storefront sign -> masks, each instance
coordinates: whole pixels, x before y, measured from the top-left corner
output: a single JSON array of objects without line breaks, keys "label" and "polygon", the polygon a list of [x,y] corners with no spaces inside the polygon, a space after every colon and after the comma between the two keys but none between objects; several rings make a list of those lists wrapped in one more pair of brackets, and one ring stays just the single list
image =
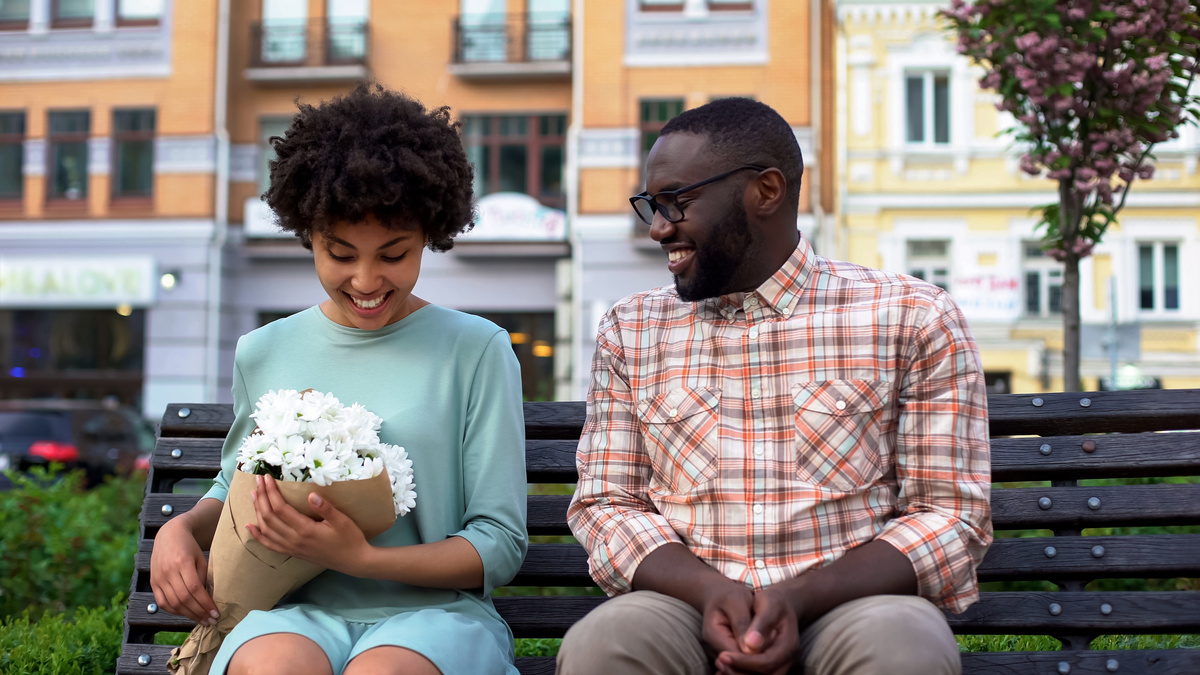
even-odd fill
[{"label": "storefront sign", "polygon": [[503,241],[540,242],[566,240],[566,215],[564,211],[548,208],[542,205],[533,197],[519,193],[504,192],[491,194],[479,199],[477,206],[479,216],[473,230],[460,237],[465,241]]},{"label": "storefront sign", "polygon": [[965,315],[969,319],[1000,320],[1013,320],[1019,316],[1020,284],[1016,277],[1000,274],[982,273],[954,277],[949,285],[951,294]]},{"label": "storefront sign", "polygon": [[91,257],[30,257],[0,256],[0,307],[113,307],[124,304],[135,307],[151,305],[155,300],[156,266],[154,258],[147,256],[132,256],[110,257],[99,255]]}]

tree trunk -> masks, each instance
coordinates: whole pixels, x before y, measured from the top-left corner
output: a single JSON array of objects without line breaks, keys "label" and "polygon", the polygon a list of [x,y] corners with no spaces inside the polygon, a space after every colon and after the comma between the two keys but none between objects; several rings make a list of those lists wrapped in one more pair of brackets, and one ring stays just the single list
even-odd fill
[{"label": "tree trunk", "polygon": [[1063,390],[1069,392],[1080,391],[1080,355],[1079,256],[1076,250],[1076,243],[1079,237],[1079,224],[1082,214],[1082,205],[1080,197],[1072,188],[1071,179],[1059,180],[1060,216],[1060,231],[1064,253],[1064,272],[1062,290],[1063,338]]},{"label": "tree trunk", "polygon": [[1064,263],[1064,272],[1062,290],[1063,334],[1063,390],[1069,392],[1081,391],[1080,372],[1080,325],[1079,290],[1079,257],[1072,250],[1068,250]]}]

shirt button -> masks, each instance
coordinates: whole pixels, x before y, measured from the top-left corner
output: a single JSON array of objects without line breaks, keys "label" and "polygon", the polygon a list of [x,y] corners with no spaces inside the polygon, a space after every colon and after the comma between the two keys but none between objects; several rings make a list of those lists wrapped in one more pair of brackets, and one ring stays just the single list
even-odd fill
[{"label": "shirt button", "polygon": [[785,307],[781,310],[783,315],[788,316],[792,313],[792,311],[790,307]]},{"label": "shirt button", "polygon": [[760,514],[764,512],[764,508],[762,504],[754,504],[753,509],[756,514]]},{"label": "shirt button", "polygon": [[846,407],[846,402],[844,400],[840,400],[835,403],[837,410],[844,410]]},{"label": "shirt button", "polygon": [[757,297],[753,296],[752,296],[747,300],[747,304],[752,307],[756,307],[758,305],[758,301]]},{"label": "shirt button", "polygon": [[751,339],[755,339],[759,337],[759,332],[757,328],[754,328],[749,331],[749,336]]},{"label": "shirt button", "polygon": [[751,393],[753,399],[754,398],[760,398],[761,394],[760,390],[758,389],[753,389]]},{"label": "shirt button", "polygon": [[765,560],[764,562],[762,559],[755,561],[755,566],[759,569],[764,569],[766,566]]},{"label": "shirt button", "polygon": [[764,449],[762,445],[756,445],[753,451],[755,455],[761,457],[764,453]]},{"label": "shirt button", "polygon": [[678,415],[679,413],[678,409],[672,409],[670,410],[669,411],[669,416],[674,417]]}]

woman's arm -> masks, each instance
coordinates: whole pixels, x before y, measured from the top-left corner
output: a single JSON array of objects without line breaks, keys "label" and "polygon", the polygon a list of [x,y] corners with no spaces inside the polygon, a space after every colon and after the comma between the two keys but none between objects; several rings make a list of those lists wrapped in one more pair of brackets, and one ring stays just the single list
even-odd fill
[{"label": "woman's arm", "polygon": [[209,549],[224,503],[215,499],[201,499],[194,508],[167,522],[157,534],[151,560],[151,585],[157,604],[168,612],[188,617],[199,623],[214,623],[217,616],[216,606],[206,588],[207,562],[202,551]]}]

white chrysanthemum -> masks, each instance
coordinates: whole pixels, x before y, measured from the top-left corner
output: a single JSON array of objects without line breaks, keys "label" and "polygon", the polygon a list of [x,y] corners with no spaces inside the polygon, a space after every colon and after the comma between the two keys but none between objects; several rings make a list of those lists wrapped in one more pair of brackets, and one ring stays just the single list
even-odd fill
[{"label": "white chrysanthemum", "polygon": [[278,475],[285,481],[312,482],[325,486],[334,481],[370,479],[387,469],[392,489],[394,505],[399,517],[415,508],[415,494],[411,461],[402,447],[382,443],[377,435],[383,420],[357,403],[345,407],[333,394],[311,391],[280,390],[267,392],[259,399],[251,416],[257,422],[258,430],[243,440],[238,452],[238,465],[243,472]]}]

